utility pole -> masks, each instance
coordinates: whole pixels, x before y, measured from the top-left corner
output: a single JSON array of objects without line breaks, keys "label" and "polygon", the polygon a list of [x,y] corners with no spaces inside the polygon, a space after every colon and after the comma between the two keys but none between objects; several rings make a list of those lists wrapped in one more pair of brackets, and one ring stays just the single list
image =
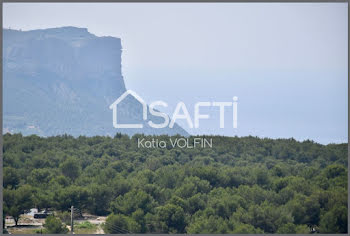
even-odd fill
[{"label": "utility pole", "polygon": [[73,234],[73,229],[74,221],[73,223],[74,212],[74,208],[75,207],[71,206],[71,234]]}]

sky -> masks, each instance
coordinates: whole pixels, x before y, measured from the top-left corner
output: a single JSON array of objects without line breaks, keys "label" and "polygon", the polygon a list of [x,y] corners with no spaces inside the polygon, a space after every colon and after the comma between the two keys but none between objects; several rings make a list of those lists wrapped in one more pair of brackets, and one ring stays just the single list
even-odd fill
[{"label": "sky", "polygon": [[228,108],[225,114],[226,121],[224,130],[219,128],[218,109],[203,109],[203,113],[208,112],[210,119],[201,121],[199,129],[190,129],[185,122],[179,122],[190,134],[214,134],[232,136],[254,136],[276,138],[294,138],[298,140],[311,139],[322,144],[348,142],[348,93],[348,3],[142,3],[3,3],[3,26],[7,28],[27,30],[67,26],[84,27],[97,36],[111,36],[121,38],[123,50],[122,55],[122,70],[127,88],[136,92],[148,103],[158,100],[166,101],[169,106],[161,110],[171,115],[179,101],[184,101],[191,115],[194,115],[194,103],[201,101],[232,101],[233,96],[238,96],[238,129],[232,129],[232,112]]}]

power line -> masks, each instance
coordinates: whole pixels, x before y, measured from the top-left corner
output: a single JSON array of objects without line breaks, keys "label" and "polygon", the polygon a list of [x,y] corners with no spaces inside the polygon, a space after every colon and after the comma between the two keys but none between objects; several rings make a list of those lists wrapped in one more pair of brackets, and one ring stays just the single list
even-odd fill
[{"label": "power line", "polygon": [[127,232],[121,231],[121,230],[116,228],[112,228],[113,232],[115,232],[123,234],[127,234]]},{"label": "power line", "polygon": [[118,227],[111,225],[108,226],[112,229],[112,230],[117,232],[120,233],[124,234],[128,234],[128,232]]},{"label": "power line", "polygon": [[121,231],[125,233],[131,233],[129,231],[120,227],[116,225],[110,224],[107,225],[113,229],[117,229],[115,230]]},{"label": "power line", "polygon": [[130,234],[131,232],[118,226],[111,223],[106,222],[105,224],[109,227],[113,228],[111,229],[117,231],[124,234]]}]

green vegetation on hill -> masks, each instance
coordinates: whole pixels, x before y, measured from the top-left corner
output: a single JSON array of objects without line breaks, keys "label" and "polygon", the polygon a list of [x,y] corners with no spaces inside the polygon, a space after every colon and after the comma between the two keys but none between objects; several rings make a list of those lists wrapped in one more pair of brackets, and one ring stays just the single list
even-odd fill
[{"label": "green vegetation on hill", "polygon": [[[19,134],[6,134],[3,139],[4,163],[4,213],[18,218],[23,211],[35,206],[41,209],[50,208],[60,211],[67,211],[72,204],[81,211],[99,215],[109,215],[104,226],[105,232],[112,233],[308,233],[313,229],[321,233],[347,233],[347,144],[321,145],[310,141],[298,142],[293,139],[261,139],[253,137],[205,137],[213,139],[213,148],[196,148],[190,149],[170,148],[137,148],[138,137],[151,138],[135,134],[132,138],[119,134],[114,137],[84,137],[60,136],[44,138],[33,136],[24,137]],[[169,136],[153,136],[161,140],[169,141]]]}]

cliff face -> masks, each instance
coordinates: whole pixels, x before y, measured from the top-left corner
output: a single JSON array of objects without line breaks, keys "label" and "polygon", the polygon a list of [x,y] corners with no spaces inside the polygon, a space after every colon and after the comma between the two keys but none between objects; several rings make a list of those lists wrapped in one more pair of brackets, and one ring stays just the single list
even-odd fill
[{"label": "cliff face", "polygon": [[[126,90],[121,71],[121,40],[113,37],[98,37],[90,33],[85,28],[64,27],[42,30],[22,31],[3,29],[3,122],[4,132],[21,132],[25,134],[37,134],[47,136],[67,133],[74,135],[114,135],[117,131],[131,135],[135,133],[156,134],[187,134],[182,128],[177,126],[172,129],[156,129],[145,128],[141,130],[130,129],[124,130],[118,130],[112,127],[112,112],[109,108],[110,104]],[[119,112],[124,115],[124,120],[137,121],[143,112],[135,99],[128,98]]]}]

